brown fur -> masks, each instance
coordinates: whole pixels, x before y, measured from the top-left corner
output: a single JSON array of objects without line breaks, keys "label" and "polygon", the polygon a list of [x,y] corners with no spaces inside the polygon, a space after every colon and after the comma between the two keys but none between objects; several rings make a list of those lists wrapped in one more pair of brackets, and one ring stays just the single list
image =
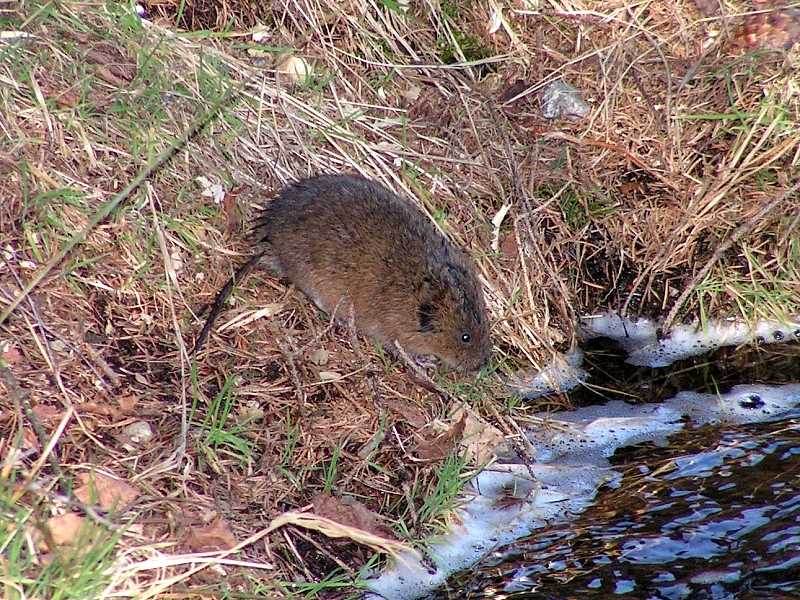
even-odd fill
[{"label": "brown fur", "polygon": [[[360,177],[345,175],[323,175],[298,181],[286,187],[262,212],[253,231],[260,253],[239,269],[233,281],[241,280],[257,261],[267,262],[271,268],[289,279],[322,309],[345,322],[353,315],[357,329],[389,347],[396,341],[410,354],[435,355],[454,368],[474,371],[485,365],[490,355],[489,328],[484,300],[472,261],[464,252],[447,241],[418,209],[377,183]],[[218,296],[197,346],[201,345],[212,320],[221,308],[223,290]]]}]

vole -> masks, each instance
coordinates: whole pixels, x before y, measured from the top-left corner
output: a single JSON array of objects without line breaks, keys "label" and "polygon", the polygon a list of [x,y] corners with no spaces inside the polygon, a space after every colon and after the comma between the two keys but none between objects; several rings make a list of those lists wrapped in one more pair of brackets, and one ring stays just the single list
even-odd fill
[{"label": "vole", "polygon": [[488,362],[491,348],[486,307],[473,262],[465,252],[448,241],[421,211],[377,182],[358,176],[339,174],[328,174],[302,179],[288,185],[259,214],[252,232],[256,252],[218,293],[195,346],[195,353],[200,349],[233,286],[259,264],[288,279],[323,310],[343,321],[353,318],[356,329],[390,348],[396,341],[408,354],[435,355],[452,368],[468,371],[480,369]]}]

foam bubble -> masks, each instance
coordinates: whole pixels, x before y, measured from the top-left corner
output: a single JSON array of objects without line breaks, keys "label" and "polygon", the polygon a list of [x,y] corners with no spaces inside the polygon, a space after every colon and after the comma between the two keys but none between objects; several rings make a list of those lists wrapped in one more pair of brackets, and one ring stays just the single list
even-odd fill
[{"label": "foam bubble", "polygon": [[508,378],[506,382],[515,393],[526,399],[534,399],[555,392],[565,392],[577,386],[588,378],[588,374],[581,367],[583,360],[583,353],[579,348],[565,354],[555,356],[551,364],[540,370],[521,371]]},{"label": "foam bubble", "polygon": [[698,323],[675,326],[663,340],[657,337],[658,322],[641,318],[634,321],[610,312],[581,318],[579,326],[583,339],[607,337],[615,341],[628,352],[627,363],[640,366],[659,367],[667,366],[676,361],[698,355],[723,346],[739,345],[756,341],[761,344],[778,343],[800,338],[800,316],[794,316],[784,321],[763,320],[751,325],[739,320],[731,319],[709,321],[704,328]]}]

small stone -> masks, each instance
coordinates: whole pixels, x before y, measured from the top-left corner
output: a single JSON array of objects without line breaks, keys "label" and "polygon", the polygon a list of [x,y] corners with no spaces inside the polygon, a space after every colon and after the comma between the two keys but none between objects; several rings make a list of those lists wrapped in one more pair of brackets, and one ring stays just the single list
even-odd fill
[{"label": "small stone", "polygon": [[562,79],[557,79],[548,85],[541,94],[541,108],[542,114],[546,119],[565,118],[585,118],[590,112],[590,107],[583,99],[579,90],[578,90]]},{"label": "small stone", "polygon": [[303,58],[291,55],[287,55],[280,60],[276,66],[276,72],[293,83],[299,83],[307,81],[313,74],[313,68]]},{"label": "small stone", "polygon": [[65,343],[61,340],[55,340],[50,343],[50,345],[51,349],[55,351],[60,353],[65,351],[67,348]]},{"label": "small stone", "polygon": [[313,363],[317,365],[322,366],[328,363],[330,357],[330,353],[325,350],[320,348],[311,353],[308,359]]},{"label": "small stone", "polygon": [[250,400],[239,410],[238,417],[238,422],[247,422],[260,420],[264,418],[265,413],[257,400]]},{"label": "small stone", "polygon": [[123,428],[122,433],[131,443],[139,445],[149,442],[153,435],[153,430],[149,423],[145,421],[136,421]]}]

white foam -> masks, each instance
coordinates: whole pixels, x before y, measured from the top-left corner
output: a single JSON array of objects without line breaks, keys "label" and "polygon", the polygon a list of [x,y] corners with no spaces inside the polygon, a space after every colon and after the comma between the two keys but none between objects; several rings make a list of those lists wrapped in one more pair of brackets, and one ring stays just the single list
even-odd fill
[{"label": "white foam", "polygon": [[800,383],[782,386],[737,386],[727,394],[719,395],[682,392],[661,405],[630,405],[620,401],[547,416],[545,427],[527,433],[536,451],[537,462],[531,465],[496,464],[478,474],[469,485],[465,504],[454,513],[454,524],[448,533],[428,541],[425,565],[410,556],[394,563],[378,576],[368,582],[370,597],[402,600],[416,598],[431,592],[455,572],[469,567],[497,548],[552,523],[567,520],[589,506],[601,484],[618,480],[622,476],[609,467],[606,459],[618,448],[648,440],[657,441],[682,428],[687,418],[699,424],[716,422],[743,423],[780,419],[800,403]]},{"label": "white foam", "polygon": [[728,393],[723,395],[682,392],[664,403],[672,409],[682,413],[698,425],[717,422],[737,423],[738,424],[770,421],[776,419],[783,418],[792,407],[800,405],[800,384],[789,384],[781,386],[755,385],[744,385],[734,386]]},{"label": "white foam", "polygon": [[583,360],[583,353],[579,348],[562,355],[556,355],[548,366],[539,371],[521,371],[507,378],[506,383],[517,394],[526,399],[534,399],[555,392],[565,392],[577,386],[588,378],[587,372],[581,368]]},{"label": "white foam", "polygon": [[610,311],[604,314],[580,318],[579,330],[583,339],[607,337],[616,341],[628,354],[626,362],[638,366],[660,367],[667,366],[678,360],[700,355],[724,346],[739,345],[757,341],[762,344],[776,343],[800,340],[800,316],[792,316],[785,321],[763,320],[751,325],[739,320],[731,319],[709,321],[704,328],[698,323],[675,326],[665,338],[657,339],[658,322],[642,318],[631,320]]}]

